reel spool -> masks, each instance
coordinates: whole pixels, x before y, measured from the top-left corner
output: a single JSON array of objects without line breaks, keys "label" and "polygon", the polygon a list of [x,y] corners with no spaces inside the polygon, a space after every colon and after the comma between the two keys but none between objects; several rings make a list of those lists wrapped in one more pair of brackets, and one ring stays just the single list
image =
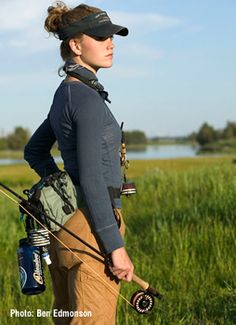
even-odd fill
[{"label": "reel spool", "polygon": [[154,298],[151,294],[146,291],[144,291],[140,290],[140,291],[135,292],[132,296],[130,301],[136,311],[141,314],[146,314],[150,312],[153,309],[154,305]]}]

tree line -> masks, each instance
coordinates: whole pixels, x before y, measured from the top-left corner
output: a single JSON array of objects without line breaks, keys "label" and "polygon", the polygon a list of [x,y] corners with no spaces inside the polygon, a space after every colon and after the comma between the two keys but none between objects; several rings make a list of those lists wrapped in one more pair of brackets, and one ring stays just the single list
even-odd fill
[{"label": "tree line", "polygon": [[[5,136],[0,137],[0,150],[23,150],[25,145],[28,141],[31,135],[28,129],[18,126],[16,127],[15,127],[14,131]],[[137,130],[133,130],[135,131],[131,131],[125,132],[125,140],[127,144],[146,144],[147,142],[147,138],[144,132]]]},{"label": "tree line", "polygon": [[1,136],[0,139],[0,150],[23,150],[23,149],[25,145],[28,141],[30,137],[30,133],[29,130],[20,126],[16,126],[18,127],[15,127],[14,131],[5,136]]},{"label": "tree line", "polygon": [[224,129],[216,129],[211,125],[207,123],[203,123],[198,132],[192,133],[189,137],[190,140],[196,141],[199,145],[203,146],[211,144],[217,142],[231,140],[236,140],[236,122],[228,121]]},{"label": "tree line", "polygon": [[[194,132],[187,136],[177,137],[171,139],[173,140],[190,141],[198,143],[201,146],[205,146],[217,142],[231,140],[236,142],[236,122],[229,121],[223,129],[215,129],[213,126],[206,122],[203,123],[197,132]],[[28,141],[31,135],[29,130],[18,125],[12,132],[5,136],[0,136],[0,150],[23,150],[25,145]],[[131,131],[127,131],[124,133],[125,137],[125,141],[127,145],[144,145],[153,141],[157,141],[161,139],[160,137],[157,137],[150,139],[146,136],[145,132],[138,130]]]}]

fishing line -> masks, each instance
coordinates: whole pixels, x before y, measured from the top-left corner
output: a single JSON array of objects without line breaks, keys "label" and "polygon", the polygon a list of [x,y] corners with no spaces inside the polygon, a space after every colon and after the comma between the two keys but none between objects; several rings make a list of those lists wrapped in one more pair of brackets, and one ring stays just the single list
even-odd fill
[{"label": "fishing line", "polygon": [[79,260],[85,265],[108,287],[115,293],[120,297],[133,308],[135,307],[130,303],[130,301],[129,300],[125,298],[122,294],[115,289],[100,276],[94,269],[74,252],[63,242],[55,235],[44,225],[30,212],[21,204],[16,200],[9,195],[4,191],[0,189],[0,192],[12,201],[19,206],[29,215],[41,226],[45,229],[59,242]]}]

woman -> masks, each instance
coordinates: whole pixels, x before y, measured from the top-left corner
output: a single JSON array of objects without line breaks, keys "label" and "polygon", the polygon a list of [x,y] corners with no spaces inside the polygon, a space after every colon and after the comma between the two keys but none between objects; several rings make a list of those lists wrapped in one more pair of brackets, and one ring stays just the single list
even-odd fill
[{"label": "woman", "polygon": [[[97,71],[101,68],[108,68],[112,66],[114,48],[113,39],[114,34],[125,36],[129,33],[126,28],[112,23],[106,13],[97,8],[82,4],[73,9],[69,9],[66,5],[60,2],[53,6],[48,8],[48,16],[45,21],[45,27],[47,31],[53,34],[62,41],[60,47],[61,56],[65,62],[64,69],[67,75],[56,91],[48,117],[35,132],[25,148],[25,158],[33,169],[42,177],[58,171],[58,168],[50,154],[51,147],[57,141],[63,160],[65,169],[68,173],[76,187],[78,196],[78,212],[64,225],[94,246],[109,255],[113,265],[107,270],[96,255],[62,230],[56,233],[57,237],[69,246],[72,251],[76,253],[79,258],[75,258],[74,254],[67,250],[53,237],[50,246],[52,264],[50,268],[55,298],[53,307],[55,324],[114,324],[117,299],[119,288],[119,280],[131,281],[133,274],[133,265],[124,247],[122,236],[124,232],[124,223],[120,212],[121,204],[119,193],[121,185],[121,177],[119,151],[121,139],[121,129],[105,102],[108,98],[108,94],[99,83],[96,76]],[[92,318],[87,318],[69,317],[58,317],[57,310],[70,311],[92,311]]]}]

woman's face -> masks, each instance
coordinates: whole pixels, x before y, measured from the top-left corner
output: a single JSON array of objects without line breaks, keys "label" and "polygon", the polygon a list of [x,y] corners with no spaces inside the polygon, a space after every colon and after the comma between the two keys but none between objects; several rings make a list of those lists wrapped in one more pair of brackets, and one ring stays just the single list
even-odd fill
[{"label": "woman's face", "polygon": [[108,68],[112,66],[113,54],[114,47],[113,41],[113,37],[105,38],[99,38],[91,37],[84,34],[82,38],[79,42],[80,55],[76,56],[75,60],[80,64],[86,67],[91,70],[95,73],[100,68]]}]

